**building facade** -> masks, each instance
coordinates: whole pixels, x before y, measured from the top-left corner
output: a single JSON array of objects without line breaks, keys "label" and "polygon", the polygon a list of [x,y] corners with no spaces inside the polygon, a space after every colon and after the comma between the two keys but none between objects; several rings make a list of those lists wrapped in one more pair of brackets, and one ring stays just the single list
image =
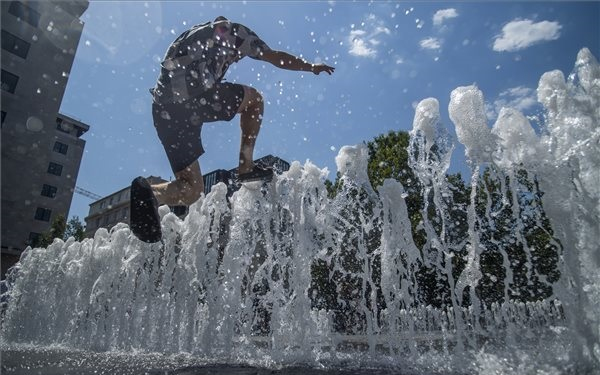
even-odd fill
[{"label": "building facade", "polygon": [[[89,238],[93,237],[96,231],[101,228],[105,228],[109,230],[118,223],[124,223],[129,224],[130,194],[130,188],[129,186],[100,199],[90,204],[89,214],[85,219],[86,227],[85,236]],[[150,184],[159,184],[167,181],[159,177],[151,176],[146,178]]]},{"label": "building facade", "polygon": [[80,18],[89,5],[87,0],[48,1],[5,1],[1,2],[1,120],[2,236],[1,240],[2,260],[2,278],[7,268],[17,261],[21,253],[39,234],[48,229],[53,219],[60,214],[67,218],[85,144],[81,137],[90,127],[73,118],[59,113],[60,107],[83,28],[83,23]]},{"label": "building facade", "polygon": [[[129,224],[130,191],[130,187],[126,187],[114,193],[100,199],[90,204],[89,215],[85,218],[86,226],[85,236],[89,238],[93,237],[96,231],[101,228],[110,229],[118,223],[124,223]],[[218,169],[203,175],[204,187],[204,193],[207,194],[211,191],[212,187],[218,183],[223,182],[228,188],[228,194],[231,195],[237,188],[235,183],[237,171],[237,168],[228,170]],[[269,155],[254,161],[255,164],[273,168],[279,173],[289,170],[289,163],[275,156]],[[187,206],[175,206],[170,208],[177,216],[184,217],[187,213]],[[150,184],[159,184],[167,181],[159,177],[151,176],[147,178]]]}]

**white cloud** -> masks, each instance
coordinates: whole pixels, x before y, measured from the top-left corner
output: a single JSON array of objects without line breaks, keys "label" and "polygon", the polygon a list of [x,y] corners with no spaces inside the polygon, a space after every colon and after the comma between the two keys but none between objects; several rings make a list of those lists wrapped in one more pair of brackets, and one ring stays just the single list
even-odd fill
[{"label": "white cloud", "polygon": [[442,44],[440,40],[437,38],[433,37],[429,37],[429,38],[424,39],[419,42],[421,48],[426,49],[436,50],[441,48]]},{"label": "white cloud", "polygon": [[507,51],[515,51],[523,49],[540,42],[555,40],[560,37],[560,30],[562,27],[558,22],[550,21],[542,21],[536,23],[528,19],[522,20],[514,20],[508,23],[503,27],[501,35],[496,36],[493,46],[493,50],[498,52]]},{"label": "white cloud", "polygon": [[377,26],[375,30],[375,34],[378,34],[383,33],[388,35],[392,33],[391,32],[387,27],[381,26]]},{"label": "white cloud", "polygon": [[383,22],[374,15],[372,13],[366,17],[366,21],[361,24],[365,29],[354,29],[350,31],[350,35],[348,37],[349,47],[349,54],[360,57],[367,57],[374,58],[377,54],[377,48],[382,42],[380,37],[383,35],[390,35],[391,33],[390,29],[386,27]]},{"label": "white cloud", "polygon": [[495,101],[491,104],[486,105],[486,110],[488,118],[493,119],[497,117],[502,107],[512,108],[522,112],[524,112],[534,107],[538,103],[537,98],[536,90],[523,86],[510,88],[500,93]]},{"label": "white cloud", "polygon": [[376,57],[376,50],[369,47],[369,41],[366,41],[362,36],[366,33],[362,30],[352,30],[349,39],[351,44],[349,52],[350,54],[361,57]]},{"label": "white cloud", "polygon": [[433,23],[435,26],[439,26],[443,24],[445,20],[453,18],[458,17],[458,12],[453,8],[447,8],[449,9],[444,9],[436,11],[436,12],[433,16]]}]

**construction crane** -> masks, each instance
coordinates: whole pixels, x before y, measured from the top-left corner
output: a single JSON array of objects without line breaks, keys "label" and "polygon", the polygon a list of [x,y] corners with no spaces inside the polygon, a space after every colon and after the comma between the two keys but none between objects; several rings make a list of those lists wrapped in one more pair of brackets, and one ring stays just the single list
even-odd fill
[{"label": "construction crane", "polygon": [[91,199],[98,200],[102,198],[100,195],[93,193],[78,186],[76,186],[74,192],[87,197]]}]

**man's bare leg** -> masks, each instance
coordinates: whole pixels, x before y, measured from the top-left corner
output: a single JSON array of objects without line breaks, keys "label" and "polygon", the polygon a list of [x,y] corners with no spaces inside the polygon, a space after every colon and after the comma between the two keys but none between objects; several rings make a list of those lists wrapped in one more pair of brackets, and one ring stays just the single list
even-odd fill
[{"label": "man's bare leg", "polygon": [[[252,171],[253,167],[253,152],[256,140],[261,126],[264,107],[262,96],[256,89],[244,85],[244,98],[238,111],[241,115],[240,123],[241,131],[241,138],[238,173],[242,174]],[[200,162],[196,161],[181,171],[175,173],[175,181],[154,185],[153,184],[152,189],[160,205],[166,204],[169,205],[189,205],[195,202],[204,191],[204,185],[199,163]]]},{"label": "man's bare leg", "polygon": [[241,138],[238,173],[241,174],[249,172],[253,170],[253,153],[255,144],[261,125],[264,108],[263,98],[257,90],[248,86],[244,86],[244,98],[238,111],[241,115],[240,123],[241,131]]},{"label": "man's bare leg", "polygon": [[152,185],[152,189],[160,205],[166,204],[169,205],[190,205],[199,199],[204,190],[204,185],[199,163],[196,159],[196,161],[175,174],[175,180],[170,182],[154,185]]}]

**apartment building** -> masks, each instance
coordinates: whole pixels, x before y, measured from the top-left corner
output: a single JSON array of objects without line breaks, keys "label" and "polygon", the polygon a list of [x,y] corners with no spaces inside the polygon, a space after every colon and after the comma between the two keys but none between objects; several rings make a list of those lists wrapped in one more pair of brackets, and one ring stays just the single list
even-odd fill
[{"label": "apartment building", "polygon": [[[93,237],[96,231],[101,228],[105,228],[109,230],[118,223],[125,223],[129,224],[130,192],[130,185],[90,204],[89,214],[85,219],[86,227],[85,236],[90,238]],[[150,184],[159,184],[167,181],[160,177],[150,176],[146,178]]]},{"label": "apartment building", "polygon": [[1,240],[2,262],[2,274],[19,259],[20,254],[39,234],[48,229],[55,216],[61,214],[67,218],[85,144],[81,137],[90,127],[75,118],[58,113],[84,25],[80,19],[90,3],[86,0],[42,1],[0,1],[1,13],[1,155],[2,235]]}]

